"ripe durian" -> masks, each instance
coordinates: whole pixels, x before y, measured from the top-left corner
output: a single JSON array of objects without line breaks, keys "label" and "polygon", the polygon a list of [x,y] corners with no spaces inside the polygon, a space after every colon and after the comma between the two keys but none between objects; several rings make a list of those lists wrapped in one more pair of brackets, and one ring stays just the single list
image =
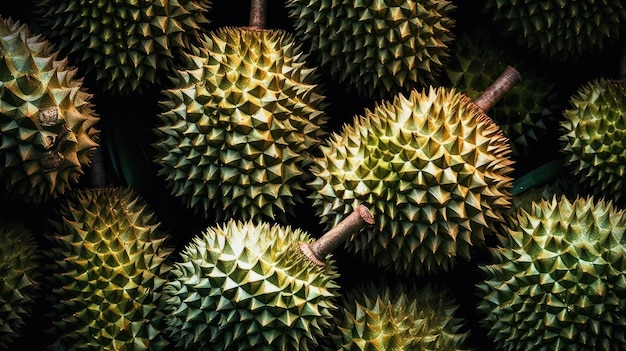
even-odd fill
[{"label": "ripe durian", "polygon": [[[490,109],[488,114],[503,130],[505,134],[510,140],[513,153],[518,156],[527,155],[532,145],[538,143],[548,135],[548,126],[557,123],[553,112],[556,108],[553,102],[556,96],[555,85],[542,77],[531,67],[526,67],[523,62],[517,62],[516,67],[524,72],[524,78],[507,92],[497,104]],[[476,30],[470,33],[466,32],[456,40],[451,52],[451,58],[445,68],[445,76],[449,82],[445,86],[451,86],[475,99],[480,96],[515,58],[499,47],[488,32],[483,30]]]},{"label": "ripe durian", "polygon": [[161,350],[169,343],[162,330],[163,312],[162,287],[166,281],[166,274],[170,268],[166,261],[172,250],[166,242],[170,236],[162,230],[160,223],[143,199],[130,188],[99,188],[76,191],[70,195],[59,212],[62,218],[51,222],[51,232],[48,236],[53,247],[47,256],[52,260],[48,281],[50,288],[48,299],[53,309],[52,326],[47,331],[56,338],[49,348],[55,350]]},{"label": "ripe durian", "polygon": [[[167,300],[166,329],[176,346],[189,350],[204,350],[307,351],[317,345],[337,307],[338,287],[336,281],[339,276],[333,257],[328,255],[328,243],[335,247],[344,239],[334,240],[353,234],[354,229],[338,230],[338,236],[330,236],[331,231],[314,242],[306,231],[274,223],[231,220],[222,224],[208,227],[202,234],[195,237],[182,251],[180,261],[174,263],[171,277],[164,289]],[[372,224],[371,214],[367,210],[366,217],[362,217],[360,226]]]},{"label": "ripe durian", "polygon": [[573,1],[561,0],[487,0],[484,4],[484,11],[493,16],[494,21],[502,25],[505,33],[516,38],[519,44],[542,56],[563,61],[573,59],[577,59],[588,53],[598,50],[618,38],[626,21],[626,7],[623,0],[577,0]]},{"label": "ripe durian", "polygon": [[423,1],[409,0],[377,0],[373,1],[351,0],[336,1],[326,0],[288,0],[286,4],[289,16],[294,24],[294,31],[299,39],[309,44],[311,52],[316,53],[321,66],[329,69],[332,76],[356,90],[361,96],[369,98],[387,98],[401,92],[405,93],[417,85],[426,85],[435,83],[449,57],[449,45],[454,39],[453,29],[456,23],[452,14],[456,6],[446,0],[427,0]]},{"label": "ripe durian", "polygon": [[39,280],[40,276],[37,270],[39,262],[38,248],[32,232],[23,224],[14,220],[2,219],[0,223],[0,239],[2,243],[0,247],[0,349],[7,350],[22,334],[22,330],[27,323],[27,319],[31,317],[34,309],[35,301],[39,296],[40,290]]},{"label": "ripe durian", "polygon": [[521,209],[517,212],[516,226],[509,227],[499,237],[500,245],[492,250],[492,263],[481,265],[485,280],[476,284],[480,300],[478,308],[483,317],[482,324],[499,349],[514,350],[622,350],[626,344],[626,251],[625,241],[626,219],[624,210],[618,210],[612,203],[592,197],[579,197],[572,201],[563,196],[559,198],[555,196],[550,200],[536,201],[529,210]]},{"label": "ripe durian", "polygon": [[432,273],[440,269],[451,269],[457,257],[470,259],[470,248],[483,246],[487,234],[494,229],[494,224],[503,220],[500,211],[510,205],[511,171],[510,146],[501,129],[466,95],[450,89],[432,87],[420,92],[414,89],[408,97],[400,94],[392,101],[386,101],[357,117],[339,133],[334,133],[321,147],[321,156],[315,158],[311,170],[315,178],[310,184],[316,212],[329,227],[360,203],[369,205],[377,224],[366,233],[346,242],[347,249],[362,256],[371,263],[385,268],[391,267],[398,273]]},{"label": "ripe durian", "polygon": [[561,135],[560,139],[564,144],[562,151],[566,156],[566,165],[579,182],[595,195],[610,198],[618,202],[624,201],[626,189],[626,82],[599,78],[591,81],[581,87],[570,99],[570,108],[564,111],[564,118],[561,122]]},{"label": "ripe durian", "polygon": [[327,134],[322,128],[328,119],[323,110],[326,105],[318,87],[316,69],[307,67],[306,55],[290,33],[282,30],[258,29],[250,27],[224,27],[204,35],[203,45],[187,56],[190,66],[187,70],[179,70],[173,80],[173,88],[162,91],[165,96],[161,103],[160,125],[155,129],[158,139],[154,145],[158,151],[154,160],[160,167],[158,174],[165,177],[173,195],[182,199],[186,205],[207,217],[213,214],[218,221],[234,218],[243,220],[256,219],[285,220],[286,214],[293,214],[293,205],[302,202],[301,194],[310,178],[307,168],[310,163],[310,152],[321,143],[321,138]]},{"label": "ripe durian", "polygon": [[59,196],[76,184],[90,162],[91,153],[98,145],[99,131],[94,128],[99,119],[93,109],[92,96],[82,85],[82,78],[77,77],[77,70],[69,66],[67,58],[61,59],[50,42],[40,35],[33,35],[28,26],[10,18],[0,18],[0,175],[9,196],[24,202],[40,203]]},{"label": "ripe durian", "polygon": [[202,30],[202,26],[210,22],[205,16],[212,4],[210,0],[151,0],[147,1],[129,0],[44,0],[36,2],[39,25],[58,46],[63,53],[73,59],[88,74],[94,74],[99,89],[106,94],[129,95],[133,93],[142,93],[153,86],[162,84],[161,77],[172,69],[177,57],[182,51],[195,44]]},{"label": "ripe durian", "polygon": [[462,331],[463,320],[454,316],[458,308],[449,296],[447,290],[429,285],[420,288],[407,284],[394,286],[387,284],[368,282],[351,289],[340,295],[339,310],[333,317],[332,326],[322,347],[329,351],[382,351],[403,350],[444,351],[469,350],[466,347],[469,331]]}]

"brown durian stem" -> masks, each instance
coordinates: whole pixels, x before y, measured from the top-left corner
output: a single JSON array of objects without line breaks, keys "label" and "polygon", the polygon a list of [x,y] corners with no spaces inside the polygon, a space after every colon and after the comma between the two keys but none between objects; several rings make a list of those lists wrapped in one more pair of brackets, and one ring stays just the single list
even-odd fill
[{"label": "brown durian stem", "polygon": [[325,260],[326,256],[342,243],[350,236],[358,232],[362,229],[373,224],[374,220],[373,216],[369,209],[364,205],[359,205],[349,216],[343,219],[340,223],[311,244],[300,242],[300,248],[305,255],[315,264],[319,266],[326,266]]},{"label": "brown durian stem", "polygon": [[266,25],[266,17],[267,7],[266,0],[251,0],[250,12],[249,23],[249,27],[256,29],[265,29]]},{"label": "brown durian stem", "polygon": [[92,188],[102,188],[106,186],[106,176],[104,168],[104,164],[102,151],[100,146],[97,146],[92,156],[91,161],[91,184]]},{"label": "brown durian stem", "polygon": [[620,60],[619,77],[620,80],[626,80],[626,40],[625,40],[622,47]]},{"label": "brown durian stem", "polygon": [[478,97],[474,102],[482,111],[486,113],[514,86],[521,81],[521,76],[519,72],[511,66],[507,66],[504,72],[487,88],[485,92]]}]

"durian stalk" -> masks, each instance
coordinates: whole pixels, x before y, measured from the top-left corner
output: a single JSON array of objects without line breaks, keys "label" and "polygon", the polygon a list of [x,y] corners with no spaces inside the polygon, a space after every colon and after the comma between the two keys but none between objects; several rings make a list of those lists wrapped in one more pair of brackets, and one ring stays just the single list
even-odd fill
[{"label": "durian stalk", "polygon": [[626,39],[623,44],[620,60],[619,79],[622,80],[626,80]]},{"label": "durian stalk", "polygon": [[372,214],[368,208],[364,205],[359,205],[349,216],[345,218],[336,226],[330,230],[312,244],[301,242],[299,246],[303,253],[314,263],[319,266],[326,266],[325,260],[326,256],[342,243],[350,236],[368,226],[374,224],[374,219]]},{"label": "durian stalk", "polygon": [[477,106],[485,113],[491,109],[503,96],[507,92],[521,80],[521,75],[516,69],[508,65],[504,72],[489,86],[485,92],[474,101]]},{"label": "durian stalk", "polygon": [[264,29],[266,26],[266,13],[267,7],[266,0],[251,0],[250,14],[249,21],[249,27],[256,29]]},{"label": "durian stalk", "polygon": [[102,188],[106,186],[106,174],[104,168],[104,163],[102,151],[101,146],[98,146],[95,150],[91,158],[91,184],[92,188]]}]

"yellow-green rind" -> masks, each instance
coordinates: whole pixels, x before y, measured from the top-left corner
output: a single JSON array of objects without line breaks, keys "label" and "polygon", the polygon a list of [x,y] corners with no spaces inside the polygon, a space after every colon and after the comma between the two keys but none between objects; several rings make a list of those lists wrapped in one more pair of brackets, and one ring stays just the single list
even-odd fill
[{"label": "yellow-green rind", "polygon": [[297,37],[308,44],[322,67],[328,68],[333,78],[356,90],[361,96],[369,98],[388,98],[400,92],[406,92],[418,85],[434,84],[441,73],[449,57],[449,45],[454,39],[455,20],[453,14],[456,6],[446,0],[376,0],[372,1],[352,0],[290,0],[285,3]]},{"label": "yellow-green rind", "polygon": [[563,112],[564,117],[560,124],[561,132],[560,140],[563,144],[562,152],[566,157],[566,166],[574,177],[585,187],[596,196],[601,196],[620,202],[624,201],[626,188],[626,82],[601,78],[597,78],[580,87],[578,91],[570,99],[570,107]]},{"label": "yellow-green rind", "polygon": [[68,58],[61,58],[50,42],[40,35],[33,35],[27,25],[9,18],[0,18],[0,176],[9,197],[24,202],[41,203],[63,194],[77,184],[86,167],[90,165],[91,154],[98,145],[99,132],[95,127],[99,119],[91,102],[92,96],[82,84],[82,78],[78,77],[76,69],[68,65]]},{"label": "yellow-green rind", "polygon": [[360,204],[368,205],[377,223],[346,243],[346,248],[378,266],[392,269],[401,274],[424,274],[450,269],[457,258],[470,259],[472,249],[484,246],[485,236],[494,231],[494,224],[502,221],[501,211],[510,205],[511,172],[513,162],[510,158],[510,145],[502,130],[465,95],[453,89],[431,88],[420,92],[414,89],[409,96],[399,95],[392,101],[385,101],[345,126],[341,132],[334,133],[321,147],[321,156],[315,158],[311,170],[315,178],[309,184],[313,191],[311,195],[316,212],[329,229]]},{"label": "yellow-green rind", "polygon": [[186,57],[188,69],[178,71],[173,80],[173,88],[164,90],[161,105],[160,123],[155,130],[158,140],[154,145],[158,152],[154,160],[159,166],[159,175],[163,176],[173,195],[181,199],[186,206],[207,217],[215,216],[216,220],[237,219],[260,219],[286,221],[287,214],[292,215],[294,206],[302,201],[302,194],[310,177],[307,169],[310,162],[310,154],[321,142],[321,138],[327,134],[322,128],[328,119],[323,110],[326,104],[318,86],[316,69],[307,67],[306,56],[291,34],[282,30],[257,30],[249,28],[225,27],[207,34],[202,46]]},{"label": "yellow-green rind", "polygon": [[10,350],[12,345],[21,337],[24,328],[29,328],[28,324],[33,315],[35,304],[41,293],[40,285],[39,260],[39,250],[33,234],[23,223],[7,219],[0,219],[0,239],[2,243],[0,247],[0,350]]},{"label": "yellow-green rind", "polygon": [[617,40],[620,36],[624,34],[623,27],[626,20],[626,6],[622,0],[487,0],[484,4],[484,11],[492,16],[494,21],[502,26],[505,33],[517,39],[517,43],[544,57],[561,61],[576,60],[590,53],[598,51]]},{"label": "yellow-green rind", "polygon": [[52,307],[51,318],[52,326],[46,331],[55,338],[49,350],[164,350],[169,342],[162,331],[164,315],[163,311],[162,288],[166,281],[166,275],[170,268],[166,261],[173,249],[168,246],[169,235],[165,233],[154,213],[143,199],[130,188],[101,188],[89,190],[82,190],[72,193],[59,211],[59,220],[50,220],[51,228],[48,238],[52,246],[48,256],[52,262],[48,271],[49,302]]},{"label": "yellow-green rind", "polygon": [[469,332],[464,327],[462,319],[455,316],[458,306],[454,303],[445,289],[429,285],[419,288],[410,284],[392,286],[385,284],[366,283],[358,285],[342,294],[339,303],[339,310],[334,316],[331,328],[323,346],[326,351],[381,351],[404,350],[439,351],[454,351],[467,350]]},{"label": "yellow-green rind", "polygon": [[167,330],[176,346],[186,350],[207,350],[304,351],[313,350],[325,333],[332,315],[337,309],[335,302],[338,287],[335,282],[338,276],[334,261],[331,256],[324,267],[318,266],[309,260],[299,248],[299,242],[309,243],[313,241],[306,232],[286,226],[264,222],[240,221],[231,220],[222,224],[209,227],[200,235],[196,236],[183,250],[179,261],[175,262],[170,279],[166,285],[164,292],[167,297]]},{"label": "yellow-green rind", "polygon": [[204,25],[210,23],[205,14],[211,9],[212,0],[153,0],[149,1],[131,0],[112,1],[108,0],[43,0],[35,3],[39,25],[57,45],[62,52],[72,58],[81,69],[94,78],[100,91],[105,94],[122,95],[141,94],[163,83],[161,77],[172,70],[178,56],[184,50],[196,44]]},{"label": "yellow-green rind", "polygon": [[499,236],[500,246],[491,249],[492,262],[479,266],[485,277],[483,282],[477,283],[479,299],[478,310],[482,316],[481,322],[498,349],[509,350],[620,350],[626,343],[626,320],[624,312],[624,299],[626,295],[626,249],[625,242],[626,218],[623,210],[615,207],[613,203],[591,197],[579,197],[572,201],[554,196],[551,200],[536,201],[529,210],[521,209],[517,212],[516,225],[508,228]]}]

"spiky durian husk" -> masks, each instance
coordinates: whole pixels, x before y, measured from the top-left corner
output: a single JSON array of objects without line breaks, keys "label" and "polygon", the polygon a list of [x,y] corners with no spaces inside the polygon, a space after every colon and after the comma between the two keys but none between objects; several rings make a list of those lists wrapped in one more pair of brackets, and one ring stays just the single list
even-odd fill
[{"label": "spiky durian husk", "polygon": [[563,61],[578,58],[590,52],[598,50],[619,37],[621,28],[626,20],[626,7],[622,0],[578,0],[574,1],[556,0],[486,0],[484,10],[493,16],[495,22],[502,24],[505,32],[517,38],[518,43],[546,57]]},{"label": "spiky durian husk", "polygon": [[626,145],[624,141],[626,137],[626,82],[598,78],[582,86],[570,100],[570,108],[564,111],[564,118],[561,122],[561,135],[560,139],[563,143],[562,153],[566,154],[566,165],[570,171],[581,183],[596,195],[613,199],[617,201],[623,201],[626,193]]},{"label": "spiky durian husk", "polygon": [[429,285],[421,288],[408,285],[389,286],[388,284],[377,284],[370,283],[358,285],[341,295],[338,313],[334,314],[331,328],[323,346],[327,351],[349,351],[438,350],[468,350],[465,346],[469,332],[461,332],[463,319],[454,317],[459,306],[453,303],[446,290]]},{"label": "spiky durian husk", "polygon": [[49,349],[60,350],[161,350],[169,343],[161,330],[164,326],[161,293],[169,267],[165,261],[172,251],[166,243],[169,237],[160,227],[160,223],[143,199],[130,188],[103,188],[91,190],[83,190],[73,193],[60,211],[62,220],[51,222],[53,232],[49,236],[52,248],[48,255],[53,261],[48,278],[51,290],[48,299],[53,307],[52,326],[48,331],[57,338]]},{"label": "spiky durian husk", "polygon": [[482,325],[488,329],[488,334],[495,342],[498,348],[510,350],[621,350],[626,344],[626,315],[624,311],[626,292],[626,249],[625,242],[626,218],[623,210],[618,210],[612,203],[590,197],[579,197],[572,201],[563,196],[559,198],[555,196],[550,200],[541,200],[533,203],[530,210],[520,209],[517,213],[516,226],[508,227],[500,238],[500,246],[492,249],[493,263],[480,266],[486,280],[477,284],[481,300],[477,308],[483,315]]},{"label": "spiky durian husk", "polygon": [[163,91],[165,98],[160,102],[164,112],[160,114],[161,123],[155,130],[158,136],[156,162],[160,167],[159,174],[164,176],[174,195],[184,200],[187,206],[205,215],[214,214],[218,220],[235,219],[270,219],[285,220],[286,214],[293,214],[293,206],[302,201],[301,195],[310,176],[306,170],[310,161],[308,153],[321,142],[321,137],[327,134],[322,128],[328,119],[322,110],[326,105],[317,85],[315,69],[307,67],[305,55],[289,33],[281,30],[257,30],[250,28],[222,28],[206,35],[203,46],[187,58],[192,65],[188,70],[178,72],[174,80],[174,88]]},{"label": "spiky durian husk", "polygon": [[99,132],[94,126],[99,120],[91,102],[92,95],[82,86],[82,78],[77,77],[77,69],[68,66],[67,58],[60,59],[49,41],[38,35],[32,35],[28,26],[10,18],[0,20],[0,175],[10,196],[21,201],[39,203],[58,196],[76,184],[90,162],[91,153],[98,145]]},{"label": "spiky durian husk", "polygon": [[156,0],[146,1],[124,0],[115,1],[107,0],[43,0],[35,3],[39,24],[46,32],[51,40],[55,41],[62,52],[70,57],[88,74],[94,74],[100,90],[105,93],[125,95],[144,92],[155,85],[160,85],[162,76],[171,70],[178,54],[190,46],[195,45],[204,25],[209,22],[205,15],[210,10],[212,2],[208,0]]},{"label": "spiky durian husk", "polygon": [[37,270],[39,261],[37,244],[31,231],[22,223],[6,219],[0,219],[0,259],[0,349],[7,350],[21,334],[27,319],[32,316],[35,300],[39,295],[39,275]]},{"label": "spiky durian husk", "polygon": [[372,263],[384,267],[391,266],[398,273],[430,273],[440,269],[451,269],[457,256],[470,259],[470,247],[479,247],[484,244],[485,235],[494,229],[494,223],[502,221],[501,210],[509,206],[512,164],[509,144],[501,129],[466,96],[452,89],[431,88],[420,92],[414,90],[408,97],[399,94],[393,101],[387,101],[358,117],[340,133],[336,133],[321,147],[323,156],[315,158],[311,169],[315,178],[310,184],[314,191],[312,196],[317,213],[328,227],[335,225],[361,203],[368,204],[377,223],[346,243],[348,249],[363,256]]},{"label": "spiky durian husk", "polygon": [[308,350],[317,344],[336,307],[337,287],[335,281],[338,277],[334,261],[331,256],[325,267],[314,265],[300,250],[298,242],[312,243],[312,239],[302,230],[264,222],[256,223],[231,220],[223,224],[210,227],[186,246],[181,255],[181,261],[176,263],[164,292],[168,298],[167,329],[176,345],[188,350],[258,350],[265,351]]},{"label": "spiky durian husk", "polygon": [[401,92],[406,92],[418,84],[425,85],[434,84],[449,56],[449,44],[455,39],[452,30],[456,24],[452,14],[456,6],[446,0],[407,1],[385,0],[370,1],[354,0],[333,1],[327,0],[289,0],[286,4],[289,16],[294,23],[294,30],[297,36],[310,45],[310,50],[316,53],[321,65],[329,68],[332,76],[346,83],[364,97],[385,98]]},{"label": "spiky durian husk", "polygon": [[530,147],[538,142],[548,135],[548,126],[556,123],[554,101],[556,97],[555,85],[542,77],[532,67],[526,67],[525,63],[508,54],[495,43],[488,32],[483,30],[475,30],[470,33],[466,32],[456,40],[451,53],[451,59],[445,67],[445,75],[448,79],[451,86],[465,93],[472,99],[477,99],[499,76],[509,65],[516,67],[519,71],[524,72],[524,78],[502,97],[487,113],[503,130],[506,136],[510,139],[512,150],[515,155],[527,155]]}]

